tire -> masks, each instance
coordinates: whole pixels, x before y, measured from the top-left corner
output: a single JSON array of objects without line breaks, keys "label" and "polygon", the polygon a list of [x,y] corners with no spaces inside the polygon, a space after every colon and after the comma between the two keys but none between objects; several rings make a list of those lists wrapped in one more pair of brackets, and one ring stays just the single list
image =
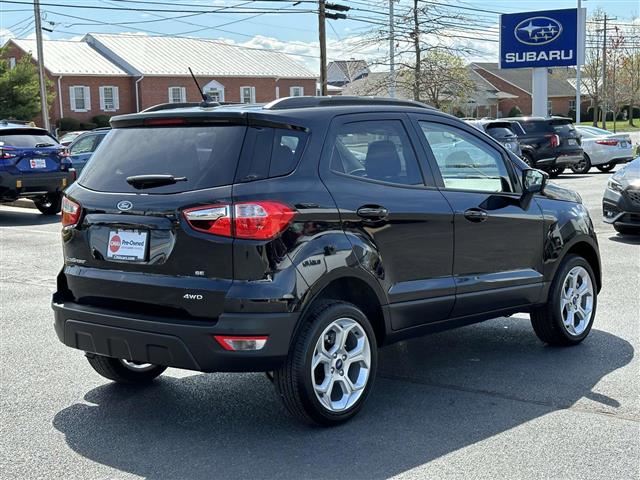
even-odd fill
[{"label": "tire", "polygon": [[616,231],[621,234],[626,235],[640,235],[640,227],[636,227],[623,225],[618,225],[614,224],[613,226]]},{"label": "tire", "polygon": [[522,161],[526,163],[530,168],[535,168],[533,159],[530,153],[523,153],[521,157]]},{"label": "tire", "polygon": [[62,193],[50,193],[42,198],[34,199],[34,203],[36,207],[42,214],[47,215],[56,215],[61,211]]},{"label": "tire", "polygon": [[102,376],[108,379],[119,383],[128,384],[148,384],[165,371],[167,367],[158,365],[146,364],[139,364],[125,360],[88,353],[86,353],[86,358],[93,369]]},{"label": "tire", "polygon": [[608,164],[598,165],[596,167],[597,169],[605,173],[611,171],[615,166],[614,164],[606,163]]},{"label": "tire", "polygon": [[[335,300],[323,300],[314,305],[304,317],[298,334],[291,347],[285,364],[274,372],[274,385],[286,408],[297,419],[306,423],[324,426],[333,426],[346,422],[359,412],[371,390],[376,373],[377,359],[377,347],[375,335],[369,321],[361,310],[352,304]],[[343,350],[338,334],[338,327],[349,328]],[[361,351],[359,362],[348,365],[348,354],[354,354]],[[323,385],[329,387],[328,394],[323,394],[316,391],[325,389]],[[320,360],[312,371],[314,358]],[[348,395],[347,392],[355,382],[356,386]],[[322,355],[318,347],[330,353]]]},{"label": "tire", "polygon": [[570,165],[570,169],[575,173],[580,174],[584,174],[588,173],[591,168],[591,162],[589,156],[585,153],[583,153],[583,161],[577,164]]},{"label": "tire", "polygon": [[[594,273],[588,262],[582,257],[571,254],[564,259],[559,267],[551,286],[547,303],[531,311],[531,322],[534,330],[539,339],[548,344],[559,346],[569,346],[578,344],[589,334],[595,317],[597,304],[597,290]],[[567,293],[566,287],[572,283],[568,275],[579,272],[574,288],[579,290],[583,283],[578,286],[578,281],[584,282],[588,276],[587,291],[590,287],[590,298],[585,295]],[[574,309],[577,305],[583,311],[590,309],[590,314],[587,318]],[[572,311],[572,322],[567,315]],[[579,295],[577,302],[571,299]],[[575,324],[575,320],[579,320],[579,325]],[[564,322],[565,314],[568,321]]]},{"label": "tire", "polygon": [[548,170],[548,173],[550,178],[555,178],[559,177],[564,171],[566,169],[563,167],[553,167]]}]

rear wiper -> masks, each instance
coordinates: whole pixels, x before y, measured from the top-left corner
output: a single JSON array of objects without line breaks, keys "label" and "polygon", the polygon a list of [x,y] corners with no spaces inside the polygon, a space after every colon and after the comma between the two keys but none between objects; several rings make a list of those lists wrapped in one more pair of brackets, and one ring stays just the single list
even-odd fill
[{"label": "rear wiper", "polygon": [[34,148],[38,148],[49,147],[53,146],[56,144],[48,143],[37,143]]},{"label": "rear wiper", "polygon": [[183,181],[187,181],[187,177],[178,177],[168,174],[153,174],[149,175],[140,175],[130,176],[126,178],[127,183],[138,189],[152,188],[167,185],[171,185]]}]

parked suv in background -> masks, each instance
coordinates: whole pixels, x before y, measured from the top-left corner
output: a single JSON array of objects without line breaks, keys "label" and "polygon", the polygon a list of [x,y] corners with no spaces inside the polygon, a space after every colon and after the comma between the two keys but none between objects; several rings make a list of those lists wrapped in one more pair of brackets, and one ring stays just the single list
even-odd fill
[{"label": "parked suv in background", "polygon": [[62,231],[64,263],[53,299],[56,334],[65,345],[85,351],[90,365],[104,377],[120,382],[144,384],[162,373],[167,366],[203,371],[267,371],[288,410],[299,419],[327,426],[345,421],[360,411],[375,378],[379,345],[518,312],[530,312],[534,331],[545,342],[556,345],[576,345],[588,335],[594,319],[601,280],[598,246],[591,218],[576,193],[546,183],[546,174],[528,167],[495,140],[457,119],[417,102],[350,97],[293,97],[262,105],[181,108],[113,117],[112,130],[76,182],[67,189],[63,203]]},{"label": "parked suv in background", "polygon": [[75,138],[69,146],[69,159],[73,167],[79,175],[86,164],[110,130],[110,128],[102,128],[89,131],[84,133]]},{"label": "parked suv in background", "polygon": [[471,121],[468,121],[469,124],[484,132],[504,145],[508,149],[521,158],[522,153],[518,138],[518,133],[523,135],[525,133],[519,125],[515,122],[511,122],[507,120],[475,120]]},{"label": "parked suv in background", "polygon": [[31,198],[40,212],[51,215],[56,214],[60,211],[62,190],[75,179],[75,172],[70,171],[70,164],[67,150],[52,136],[45,130],[27,125],[13,123],[9,121],[0,121],[0,202],[12,202],[19,198]]},{"label": "parked suv in background", "polygon": [[540,117],[515,117],[509,119],[519,123],[525,131],[524,135],[519,136],[520,145],[523,153],[522,158],[529,166],[547,171],[551,177],[556,177],[562,173],[565,168],[580,163],[583,159],[583,151],[580,145],[580,136],[574,127],[571,119],[559,117],[544,118]]}]

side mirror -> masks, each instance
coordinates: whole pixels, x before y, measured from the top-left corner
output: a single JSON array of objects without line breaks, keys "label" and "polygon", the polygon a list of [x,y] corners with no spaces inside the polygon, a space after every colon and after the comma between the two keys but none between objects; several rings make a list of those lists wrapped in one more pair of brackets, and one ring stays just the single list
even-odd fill
[{"label": "side mirror", "polygon": [[542,192],[547,182],[548,176],[545,172],[535,169],[524,169],[522,176],[523,191],[520,200],[520,207],[526,210],[528,207],[534,194]]},{"label": "side mirror", "polygon": [[548,176],[545,172],[535,169],[525,169],[523,172],[522,182],[523,184],[523,194],[531,194],[540,193],[544,188],[547,182]]}]

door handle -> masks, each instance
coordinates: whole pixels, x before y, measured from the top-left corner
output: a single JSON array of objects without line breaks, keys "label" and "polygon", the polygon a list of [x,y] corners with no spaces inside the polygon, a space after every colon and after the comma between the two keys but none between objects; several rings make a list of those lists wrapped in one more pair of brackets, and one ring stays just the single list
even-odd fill
[{"label": "door handle", "polygon": [[464,217],[469,221],[477,223],[485,221],[488,217],[487,212],[478,208],[472,208],[464,211]]},{"label": "door handle", "polygon": [[357,209],[357,215],[365,219],[374,220],[378,220],[383,219],[388,216],[388,211],[385,207],[379,206],[363,206]]}]

